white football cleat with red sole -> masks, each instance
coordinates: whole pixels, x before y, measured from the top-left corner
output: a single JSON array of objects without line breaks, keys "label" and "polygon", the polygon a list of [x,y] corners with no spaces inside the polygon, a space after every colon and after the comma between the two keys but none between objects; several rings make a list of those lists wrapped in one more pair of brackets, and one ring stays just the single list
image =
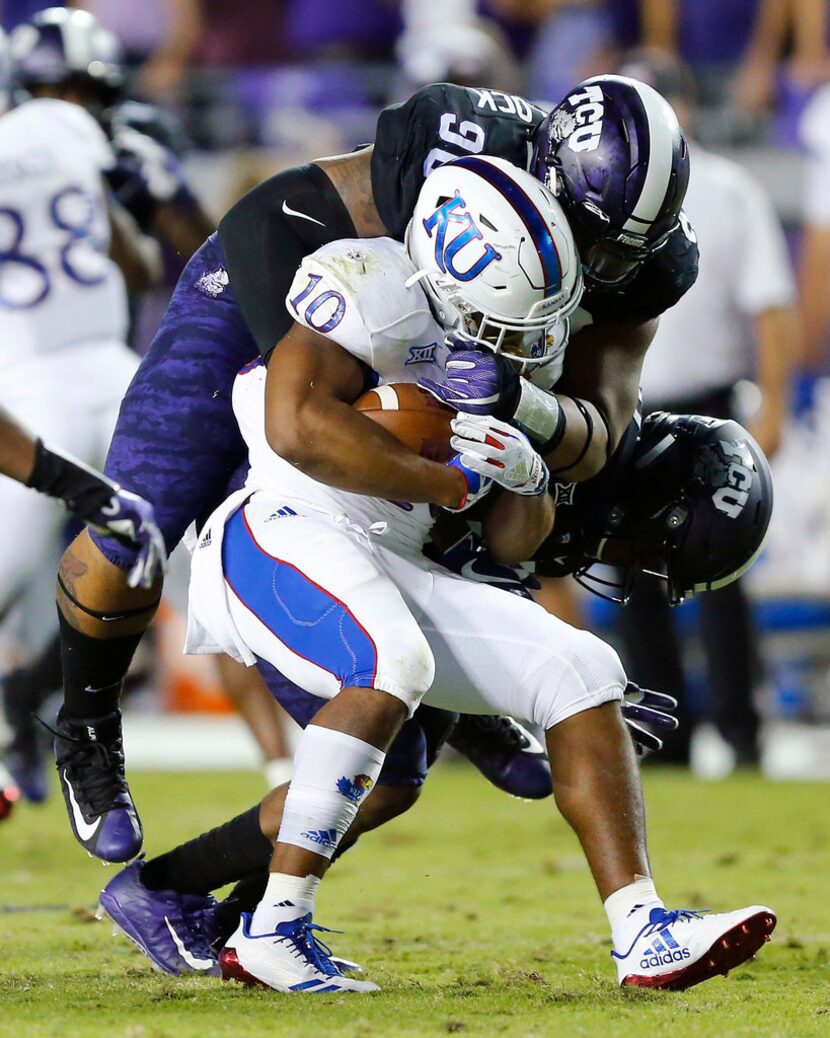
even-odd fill
[{"label": "white football cleat with red sole", "polygon": [[251,933],[251,914],[243,913],[238,927],[218,957],[223,980],[237,980],[248,986],[262,986],[284,993],[305,993],[309,994],[374,992],[380,989],[371,982],[357,980],[344,976],[333,960],[331,951],[316,937],[316,932],[332,932],[311,922],[310,915],[279,924],[274,932],[257,935]]},{"label": "white football cleat with red sole", "polygon": [[772,909],[756,905],[728,913],[712,914],[683,910],[668,911],[661,907],[651,909],[645,923],[633,937],[626,951],[612,950],[620,986],[639,986],[670,990],[683,990],[718,975],[724,975],[751,958],[769,940],[776,924],[776,917]]}]

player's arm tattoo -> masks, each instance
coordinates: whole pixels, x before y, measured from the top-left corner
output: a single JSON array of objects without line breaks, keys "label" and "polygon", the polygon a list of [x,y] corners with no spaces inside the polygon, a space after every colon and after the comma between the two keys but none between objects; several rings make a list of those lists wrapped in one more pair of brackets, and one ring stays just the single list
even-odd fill
[{"label": "player's arm tattoo", "polygon": [[316,164],[325,171],[349,212],[358,235],[362,237],[374,237],[388,235],[388,231],[384,226],[376,207],[372,190],[371,173],[371,159],[373,148],[369,147],[350,155],[318,160]]},{"label": "player's arm tattoo", "polygon": [[612,449],[611,444],[612,440],[607,419],[603,414],[600,407],[588,400],[557,394],[561,418],[555,439],[550,440],[541,451],[552,476],[574,482],[592,478],[604,465]]}]

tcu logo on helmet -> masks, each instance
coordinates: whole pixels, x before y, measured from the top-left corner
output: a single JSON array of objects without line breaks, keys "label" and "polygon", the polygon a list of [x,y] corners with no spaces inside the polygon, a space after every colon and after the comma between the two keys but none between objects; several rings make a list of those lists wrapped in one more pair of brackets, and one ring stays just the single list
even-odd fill
[{"label": "tcu logo on helmet", "polygon": [[568,139],[568,145],[574,152],[591,151],[596,149],[599,143],[602,130],[602,121],[604,113],[603,96],[601,88],[595,85],[586,85],[582,90],[568,97],[567,102],[573,109],[573,113],[565,113],[552,128],[560,140]]},{"label": "tcu logo on helmet", "polygon": [[707,446],[702,456],[695,465],[695,475],[709,485],[715,487],[712,499],[716,509],[734,520],[740,515],[747,503],[753,478],[751,456],[745,445],[738,442],[720,440],[717,446]]},{"label": "tcu logo on helmet", "polygon": [[[481,251],[465,270],[458,270],[455,265],[456,256],[467,246],[483,237],[471,215],[465,211],[466,204],[457,189],[453,198],[448,200],[441,205],[427,218],[423,220],[423,225],[430,239],[435,231],[435,259],[440,270],[458,281],[467,282],[478,276],[491,262],[502,258],[500,253],[489,243],[485,243]],[[458,233],[448,241],[447,234],[450,225],[461,227]]]}]

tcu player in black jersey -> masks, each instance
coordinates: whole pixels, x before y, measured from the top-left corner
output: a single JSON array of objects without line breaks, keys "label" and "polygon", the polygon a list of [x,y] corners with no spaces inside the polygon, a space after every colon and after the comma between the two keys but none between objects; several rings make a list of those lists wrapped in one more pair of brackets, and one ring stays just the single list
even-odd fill
[{"label": "tcu player in black jersey", "polygon": [[[469,350],[461,365],[472,364],[473,380],[456,368],[436,391],[460,410],[494,412],[484,399],[495,395],[497,416],[520,422],[542,452],[555,478],[574,482],[596,476],[614,450],[635,409],[641,363],[661,311],[674,303],[694,281],[697,251],[679,215],[689,171],[686,145],[670,106],[651,89],[632,80],[604,76],[578,87],[549,117],[524,100],[493,91],[436,84],[380,114],[375,146],[284,172],[261,184],[234,206],[182,274],[166,317],[125,399],[107,462],[107,472],[152,499],[169,551],[191,522],[205,518],[224,497],[228,478],[244,459],[244,447],[230,408],[230,388],[236,372],[260,353],[267,359],[276,344],[291,350],[292,315],[283,301],[301,258],[334,239],[403,234],[421,184],[432,167],[460,154],[490,153],[528,167],[555,187],[574,225],[587,261],[585,307],[556,394],[519,392],[518,380],[495,355]],[[141,593],[127,588],[123,575],[131,560],[129,551],[104,537],[81,535],[66,552],[58,575],[65,697],[56,746],[60,775],[72,781],[87,837],[73,825],[77,839],[91,852],[118,862],[139,851],[143,833],[125,780],[119,742],[111,759],[83,741],[89,720],[105,717],[116,724],[120,688],[132,655],[158,604],[162,583]],[[521,755],[522,743],[500,748],[496,771]],[[278,430],[281,416],[270,408],[266,425]],[[295,304],[309,311],[317,303],[311,294]],[[477,763],[488,767],[489,747]]]},{"label": "tcu player in black jersey", "polygon": [[[138,552],[135,566],[128,579],[131,584],[151,585],[163,567],[165,558],[163,538],[156,525],[152,508],[147,502],[113,484],[99,473],[56,450],[51,450],[39,439],[34,438],[0,407],[0,474],[62,501],[81,520],[136,544]],[[0,821],[8,816],[20,791],[7,777],[0,760]],[[15,770],[7,754],[6,761],[11,771]],[[8,703],[3,703],[8,715]]]}]

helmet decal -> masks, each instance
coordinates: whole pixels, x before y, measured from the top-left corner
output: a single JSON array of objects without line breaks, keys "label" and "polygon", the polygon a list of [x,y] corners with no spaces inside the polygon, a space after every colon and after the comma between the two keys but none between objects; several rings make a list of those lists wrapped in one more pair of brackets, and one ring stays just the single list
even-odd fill
[{"label": "helmet decal", "polygon": [[[448,200],[441,205],[428,217],[423,220],[423,227],[431,239],[435,229],[435,260],[440,270],[461,282],[473,281],[492,261],[502,258],[500,253],[489,243],[484,244],[482,254],[464,271],[457,270],[454,262],[457,254],[473,241],[482,239],[482,235],[470,213],[465,211],[466,203],[457,189],[453,198]],[[462,229],[447,243],[447,230],[450,223],[460,225]]]},{"label": "helmet decal", "polygon": [[557,132],[563,134],[558,139],[567,139],[569,148],[574,152],[593,151],[598,147],[602,131],[604,110],[602,89],[595,85],[585,85],[584,89],[568,97],[568,103],[572,106],[571,119],[567,134],[563,133],[567,124],[561,121],[557,124]]},{"label": "helmet decal", "polygon": [[514,179],[493,164],[474,157],[466,157],[457,161],[455,165],[473,171],[502,193],[513,206],[525,225],[539,257],[544,275],[545,292],[554,292],[560,289],[562,278],[562,266],[558,252],[549,227],[536,206]]},{"label": "helmet decal", "polygon": [[694,475],[705,485],[713,488],[712,500],[716,509],[735,520],[742,512],[748,501],[753,479],[751,468],[753,464],[751,456],[745,445],[735,441],[720,440],[717,444],[703,446],[695,462]]}]

